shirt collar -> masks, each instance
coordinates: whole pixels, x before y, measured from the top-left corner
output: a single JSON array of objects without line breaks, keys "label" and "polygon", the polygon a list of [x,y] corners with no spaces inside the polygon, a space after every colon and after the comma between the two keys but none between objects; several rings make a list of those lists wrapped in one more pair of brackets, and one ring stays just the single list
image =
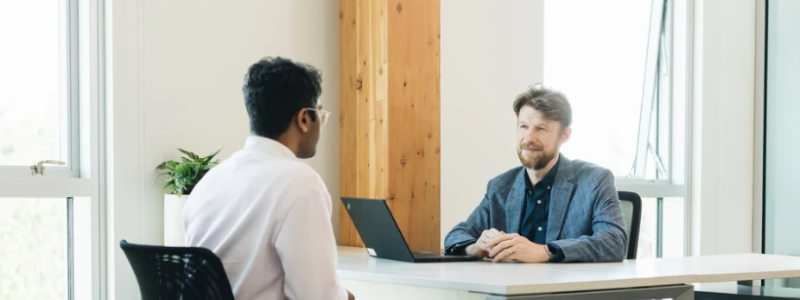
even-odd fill
[{"label": "shirt collar", "polygon": [[[539,187],[548,186],[552,186],[555,180],[559,164],[561,160],[561,154],[556,163],[546,175],[535,185]],[[529,190],[534,190],[535,186],[532,186],[530,178],[528,176],[527,172],[525,172],[528,180],[526,180],[526,185]]]},{"label": "shirt collar", "polygon": [[251,136],[246,139],[244,149],[251,149],[264,152],[278,157],[290,159],[297,159],[296,155],[287,147],[281,143],[275,140],[263,137],[257,136]]}]

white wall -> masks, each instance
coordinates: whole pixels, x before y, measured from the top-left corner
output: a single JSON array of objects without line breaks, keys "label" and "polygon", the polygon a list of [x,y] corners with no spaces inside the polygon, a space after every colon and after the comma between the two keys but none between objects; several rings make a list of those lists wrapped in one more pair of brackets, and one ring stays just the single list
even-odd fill
[{"label": "white wall", "polygon": [[[223,146],[222,159],[239,149],[248,133],[247,120],[240,89],[246,67],[264,55],[282,55],[318,66],[323,72],[323,104],[338,115],[338,2],[323,0],[285,1],[236,1],[232,2],[135,0],[114,2],[107,10],[110,20],[108,25],[109,63],[113,71],[109,75],[109,192],[110,286],[112,299],[138,299],[136,282],[116,242],[123,238],[144,243],[161,243],[161,191],[152,168],[165,159],[175,158],[177,146],[205,154]],[[465,219],[483,198],[488,180],[519,163],[515,153],[514,115],[511,106],[514,97],[530,85],[543,80],[543,0],[471,1],[442,0],[441,27],[442,175],[441,238],[458,222]],[[751,250],[751,222],[729,222],[750,219],[752,187],[752,127],[754,8],[750,1],[698,0],[695,66],[695,112],[693,190],[693,229],[696,254],[747,252]],[[308,162],[320,172],[336,202],[338,195],[338,126],[326,126],[317,158]],[[338,212],[334,212],[334,229],[338,229]]]},{"label": "white wall", "polygon": [[[118,299],[137,299],[138,288],[127,261],[115,244],[121,239],[142,243],[161,244],[163,237],[163,192],[153,170],[161,161],[178,158],[177,147],[204,154],[223,148],[221,159],[241,148],[250,131],[241,91],[242,80],[248,66],[265,56],[283,56],[314,65],[323,71],[323,92],[321,100],[327,109],[338,115],[338,2],[325,0],[285,1],[177,1],[137,0],[133,1],[116,1],[109,9],[109,56],[113,69],[109,82],[110,159],[109,226],[112,274],[110,294]],[[338,199],[338,126],[325,126],[317,157],[308,162],[321,174],[334,199]],[[338,212],[334,211],[334,223],[338,232]]]},{"label": "white wall", "polygon": [[752,212],[754,143],[755,64],[755,34],[756,8],[755,1],[745,0],[700,0],[695,2],[694,37],[693,105],[692,136],[693,140],[692,167],[692,255],[700,255],[752,252]]},{"label": "white wall", "polygon": [[543,0],[483,1],[441,0],[441,120],[442,153],[441,180],[441,240],[459,222],[465,220],[480,202],[485,194],[488,180],[520,164],[515,151],[515,115],[511,107],[517,95],[532,85],[543,80]]}]

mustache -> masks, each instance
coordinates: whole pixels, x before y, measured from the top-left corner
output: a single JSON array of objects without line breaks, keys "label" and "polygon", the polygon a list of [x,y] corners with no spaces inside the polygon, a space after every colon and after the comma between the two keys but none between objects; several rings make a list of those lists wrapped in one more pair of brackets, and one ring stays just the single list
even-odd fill
[{"label": "mustache", "polygon": [[523,143],[519,144],[520,149],[543,149],[543,146],[540,144],[530,142],[532,143]]}]

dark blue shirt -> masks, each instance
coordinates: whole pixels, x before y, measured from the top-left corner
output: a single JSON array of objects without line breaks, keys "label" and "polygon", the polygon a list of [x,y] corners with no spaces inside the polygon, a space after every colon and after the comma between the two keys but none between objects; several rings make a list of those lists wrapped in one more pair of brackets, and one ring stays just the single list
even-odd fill
[{"label": "dark blue shirt", "polygon": [[[527,237],[532,242],[542,245],[547,245],[551,252],[552,256],[550,261],[555,262],[561,262],[564,258],[563,253],[559,247],[554,244],[546,244],[546,237],[551,189],[554,183],[560,159],[559,160],[542,180],[541,180],[533,187],[526,171],[526,189],[525,194],[526,200],[523,206],[519,235]],[[451,246],[448,252],[451,253],[464,254],[467,246],[476,242],[477,240],[473,239]]]},{"label": "dark blue shirt", "polygon": [[[525,196],[526,200],[523,206],[519,234],[526,237],[532,242],[543,245],[546,244],[546,237],[550,203],[551,199],[551,189],[554,183],[559,163],[557,161],[550,171],[538,182],[533,186],[527,172],[526,173],[526,189]],[[547,244],[553,256],[550,260],[555,262],[563,260],[563,254],[560,248],[552,244]]]},{"label": "dark blue shirt", "polygon": [[526,189],[525,196],[526,200],[523,207],[519,234],[526,237],[531,241],[538,244],[545,244],[549,211],[550,195],[550,191],[555,179],[558,163],[537,183],[533,187],[526,171]]}]

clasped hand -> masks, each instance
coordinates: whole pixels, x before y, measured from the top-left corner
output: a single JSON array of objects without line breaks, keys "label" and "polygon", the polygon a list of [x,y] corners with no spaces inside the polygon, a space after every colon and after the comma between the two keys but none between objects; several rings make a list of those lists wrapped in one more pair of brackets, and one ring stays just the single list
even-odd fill
[{"label": "clasped hand", "polygon": [[484,231],[476,242],[466,248],[467,254],[473,256],[483,258],[488,257],[493,259],[493,262],[507,261],[511,260],[528,263],[540,263],[549,261],[550,257],[545,248],[545,245],[537,244],[530,241],[525,237],[515,233],[509,234],[493,229],[495,228]]}]

